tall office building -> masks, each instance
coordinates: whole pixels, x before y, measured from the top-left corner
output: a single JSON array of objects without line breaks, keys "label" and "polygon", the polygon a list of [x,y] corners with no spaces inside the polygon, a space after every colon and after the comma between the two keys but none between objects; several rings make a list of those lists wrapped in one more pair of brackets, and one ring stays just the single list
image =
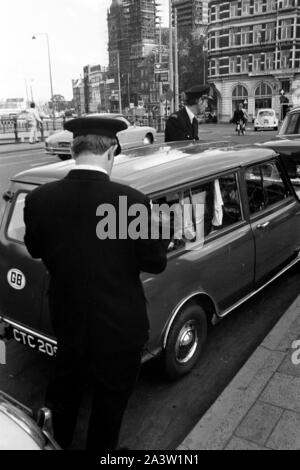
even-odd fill
[{"label": "tall office building", "polygon": [[141,90],[140,85],[142,81],[144,70],[139,68],[138,64],[152,52],[156,44],[156,11],[157,7],[156,0],[113,0],[108,12],[107,18],[108,26],[108,36],[109,69],[113,74],[117,85],[118,77],[118,66],[122,92],[122,105],[129,106],[130,102],[137,103],[141,95],[147,95],[147,90]]},{"label": "tall office building", "polygon": [[178,35],[183,34],[187,31],[194,33],[200,30],[201,31],[203,26],[206,26],[208,23],[208,0],[172,0],[172,6],[174,11],[175,7],[177,11],[177,15]]},{"label": "tall office building", "polygon": [[271,107],[275,109],[279,117],[282,117],[283,98],[288,99],[290,104],[294,104],[297,95],[296,91],[300,86],[300,0],[211,0],[209,6],[210,13],[209,18],[208,39],[209,61],[209,81],[216,86],[218,97],[218,113],[221,119],[228,121],[239,103],[243,103],[250,116],[254,116],[260,107]]}]

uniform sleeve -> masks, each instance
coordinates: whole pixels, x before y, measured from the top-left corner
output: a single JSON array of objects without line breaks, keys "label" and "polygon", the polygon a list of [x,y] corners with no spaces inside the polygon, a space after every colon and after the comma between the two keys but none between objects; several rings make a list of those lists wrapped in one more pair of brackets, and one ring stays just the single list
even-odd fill
[{"label": "uniform sleeve", "polygon": [[39,223],[39,218],[36,210],[34,210],[34,206],[31,200],[30,195],[28,195],[25,200],[24,211],[24,216],[25,230],[24,241],[27,249],[30,254],[33,258],[42,258],[42,244],[41,231]]},{"label": "uniform sleeve", "polygon": [[165,137],[165,141],[174,141],[185,140],[185,130],[183,125],[180,119],[177,115],[171,115],[167,121],[166,124]]},{"label": "uniform sleeve", "polygon": [[140,271],[156,274],[161,273],[166,268],[167,262],[167,249],[171,240],[163,240],[160,233],[158,238],[151,238],[151,225],[153,221],[151,217],[151,210],[150,203],[148,198],[145,199],[145,204],[147,208],[149,216],[148,223],[148,233],[149,235],[147,239],[140,239],[136,240],[136,250],[138,261]]}]

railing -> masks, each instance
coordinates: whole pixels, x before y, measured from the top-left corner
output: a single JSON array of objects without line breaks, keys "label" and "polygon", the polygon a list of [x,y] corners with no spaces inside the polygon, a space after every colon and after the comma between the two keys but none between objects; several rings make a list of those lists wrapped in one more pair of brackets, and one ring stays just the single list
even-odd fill
[{"label": "railing", "polygon": [[[22,134],[30,131],[29,123],[27,120],[14,118],[5,118],[1,117],[0,120],[0,134],[14,134],[16,142],[21,140]],[[42,139],[43,141],[45,131],[48,133],[63,129],[63,123],[62,119],[55,119],[55,121],[48,119],[44,119],[42,126],[38,127],[42,135]]]}]

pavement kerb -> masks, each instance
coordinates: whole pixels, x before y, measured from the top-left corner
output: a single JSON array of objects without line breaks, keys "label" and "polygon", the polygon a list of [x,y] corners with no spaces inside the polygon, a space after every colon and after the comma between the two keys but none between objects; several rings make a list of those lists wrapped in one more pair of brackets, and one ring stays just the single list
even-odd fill
[{"label": "pavement kerb", "polygon": [[285,347],[279,346],[283,339],[289,332],[291,326],[299,315],[300,311],[300,294],[269,333],[229,384],[192,430],[186,437],[178,448],[178,450],[219,450],[224,449],[240,422],[245,416],[256,401],[271,378],[274,374],[285,357],[287,349],[291,347],[290,344]]}]

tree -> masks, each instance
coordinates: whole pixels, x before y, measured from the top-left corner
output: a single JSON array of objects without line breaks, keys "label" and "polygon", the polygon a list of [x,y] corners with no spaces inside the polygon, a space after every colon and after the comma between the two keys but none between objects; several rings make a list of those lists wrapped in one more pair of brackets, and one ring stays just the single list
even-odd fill
[{"label": "tree", "polygon": [[204,36],[197,36],[187,30],[180,32],[178,39],[178,53],[179,87],[180,91],[184,91],[192,86],[201,84],[206,82],[207,67],[206,66],[206,54],[204,50]]}]

